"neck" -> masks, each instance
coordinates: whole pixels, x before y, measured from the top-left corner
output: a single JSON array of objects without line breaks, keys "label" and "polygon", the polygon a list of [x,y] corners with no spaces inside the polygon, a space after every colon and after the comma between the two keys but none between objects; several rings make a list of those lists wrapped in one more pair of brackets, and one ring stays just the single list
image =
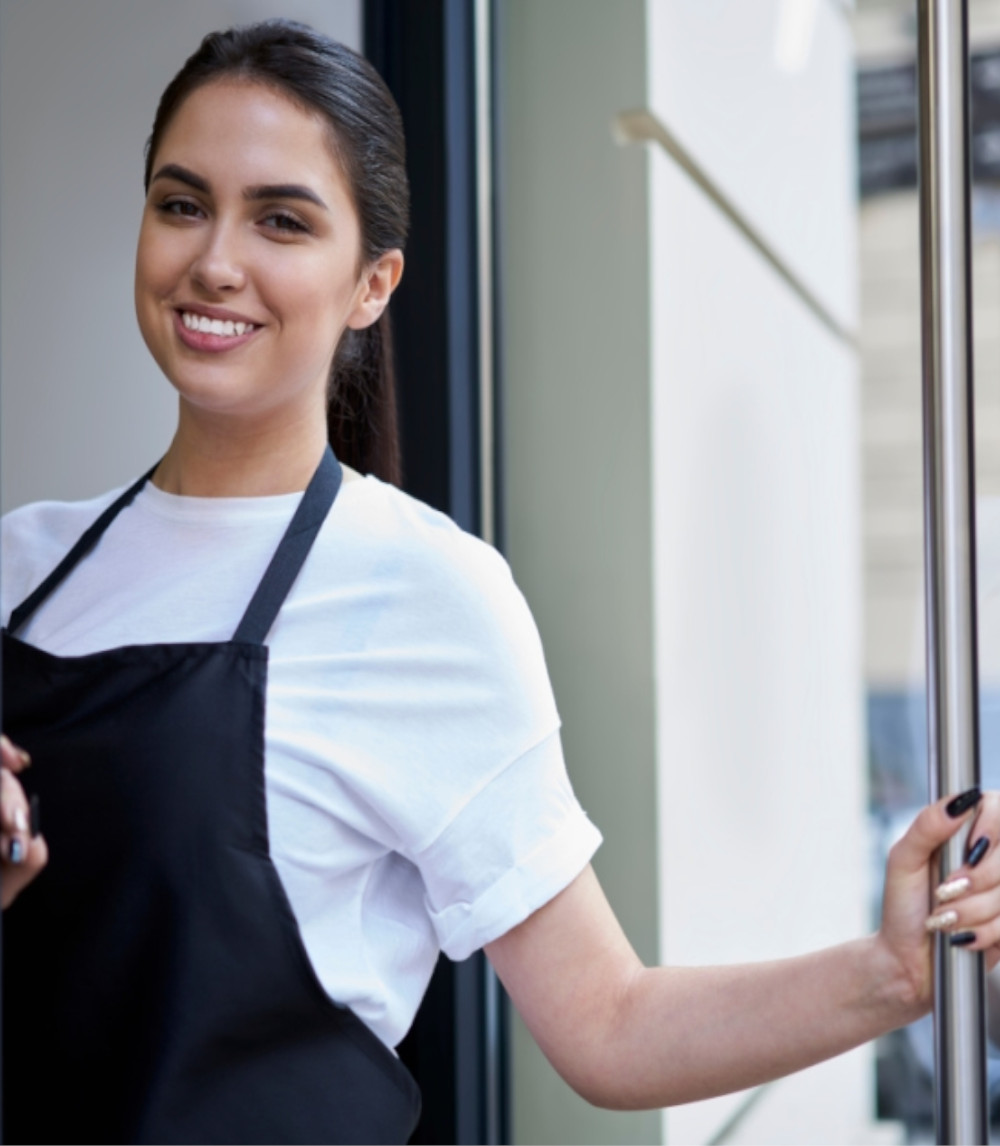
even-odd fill
[{"label": "neck", "polygon": [[305,489],[319,462],[327,442],[325,420],[314,417],[279,427],[272,425],[234,425],[229,419],[217,419],[194,413],[182,403],[177,431],[151,481],[166,493],[198,497],[255,497],[297,492]]}]

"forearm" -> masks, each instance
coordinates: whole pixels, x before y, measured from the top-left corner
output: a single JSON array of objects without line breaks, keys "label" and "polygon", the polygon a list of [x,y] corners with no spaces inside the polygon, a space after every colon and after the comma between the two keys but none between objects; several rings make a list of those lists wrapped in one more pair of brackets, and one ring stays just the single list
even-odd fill
[{"label": "forearm", "polygon": [[609,908],[593,872],[588,870],[547,906],[486,950],[535,1039],[563,1078],[591,1103],[614,1108],[652,1108],[692,1101],[757,1084],[829,1058],[919,1016],[927,1006],[926,982],[908,986],[907,974],[880,938],[866,939],[779,962],[704,968],[644,968]]},{"label": "forearm", "polygon": [[739,966],[696,968],[641,968],[631,976],[602,1032],[594,1032],[585,1048],[581,1042],[571,1069],[576,1087],[594,1104],[622,1108],[645,1108],[674,1105],[749,1087],[806,1067],[850,1049],[919,1016],[924,1007],[901,993],[897,969],[874,937],[788,960]]}]

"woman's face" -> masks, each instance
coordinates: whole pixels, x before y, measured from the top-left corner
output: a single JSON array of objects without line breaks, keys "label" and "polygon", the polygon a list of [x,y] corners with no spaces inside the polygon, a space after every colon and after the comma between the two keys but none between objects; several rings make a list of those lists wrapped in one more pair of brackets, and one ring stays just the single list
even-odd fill
[{"label": "woman's face", "polygon": [[334,349],[345,327],[365,327],[380,314],[399,275],[361,265],[361,235],[349,188],[332,151],[324,120],[259,83],[229,79],[210,83],[194,91],[179,108],[155,153],[138,243],[135,295],[140,330],[155,360],[189,406],[207,413],[252,418],[321,416]]}]

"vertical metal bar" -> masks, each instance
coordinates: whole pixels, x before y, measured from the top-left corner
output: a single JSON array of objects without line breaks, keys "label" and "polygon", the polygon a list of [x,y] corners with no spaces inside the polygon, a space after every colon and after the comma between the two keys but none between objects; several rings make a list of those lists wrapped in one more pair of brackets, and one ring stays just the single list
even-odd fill
[{"label": "vertical metal bar", "polygon": [[495,544],[495,493],[494,482],[495,464],[494,401],[494,342],[493,183],[492,160],[493,147],[492,70],[492,0],[474,0],[475,123],[478,299],[480,493],[480,535],[491,544]]},{"label": "vertical metal bar", "polygon": [[[496,326],[494,300],[495,271],[494,248],[494,211],[493,0],[474,0],[475,152],[478,327],[480,537],[496,546],[496,441],[494,377]],[[502,988],[492,966],[486,961],[483,975],[484,1009],[484,1145],[497,1146],[506,1141],[504,1100],[505,1048]]]},{"label": "vertical metal bar", "polygon": [[[932,799],[966,790],[979,782],[972,404],[971,279],[969,148],[968,17],[966,0],[919,0],[921,274],[922,300],[925,534],[929,768]],[[935,947],[935,1032],[937,1141],[944,1144],[987,1143],[988,1124],[985,1058],[985,981],[982,955],[954,949],[940,936]],[[963,831],[941,851],[940,875],[943,879],[963,863],[967,839]]]},{"label": "vertical metal bar", "polygon": [[448,312],[449,440],[449,513],[461,527],[476,534],[479,530],[479,452],[478,398],[478,283],[476,214],[475,73],[473,13],[466,0],[443,0],[445,152],[446,287]]}]

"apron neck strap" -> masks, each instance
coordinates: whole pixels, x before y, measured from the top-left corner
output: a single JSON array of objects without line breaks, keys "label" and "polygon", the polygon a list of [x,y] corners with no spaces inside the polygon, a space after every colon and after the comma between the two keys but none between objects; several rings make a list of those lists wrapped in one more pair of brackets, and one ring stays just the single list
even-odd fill
[{"label": "apron neck strap", "polygon": [[270,563],[233,636],[233,641],[262,644],[287,596],[338,493],[342,482],[342,468],[328,445],[322,459],[308,486]]},{"label": "apron neck strap", "polygon": [[[262,644],[276,617],[338,493],[342,479],[342,469],[328,445],[323,456],[233,637],[234,641]],[[105,510],[84,533],[47,578],[11,613],[7,630],[13,636],[94,547],[119,513],[133,501],[157,467],[153,466]]]},{"label": "apron neck strap", "polygon": [[21,628],[36,610],[66,578],[86,555],[95,547],[105,531],[118,514],[132,502],[155,470],[155,465],[131,486],[102,513],[82,535],[59,564],[19,606],[12,611],[7,628],[8,633],[12,635]]}]

